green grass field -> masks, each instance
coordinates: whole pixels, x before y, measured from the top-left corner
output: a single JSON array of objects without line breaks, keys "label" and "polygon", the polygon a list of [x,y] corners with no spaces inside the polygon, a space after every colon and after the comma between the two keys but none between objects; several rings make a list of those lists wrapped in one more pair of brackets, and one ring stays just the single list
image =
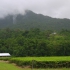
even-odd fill
[{"label": "green grass field", "polygon": [[[34,60],[39,61],[70,61],[70,56],[60,56],[62,57],[58,56],[60,57],[56,56],[58,57],[13,57],[9,58],[9,60],[13,60],[24,61],[30,61]],[[21,68],[10,63],[4,62],[5,61],[0,61],[0,70],[31,70],[31,67],[30,69],[28,68]],[[63,68],[59,69],[61,68],[55,69],[56,68],[52,69],[32,69],[35,70],[70,70],[70,68]],[[6,59],[7,59],[7,58],[6,57]]]},{"label": "green grass field", "polygon": [[0,70],[23,70],[23,69],[12,64],[2,61],[0,61]]},{"label": "green grass field", "polygon": [[70,61],[70,56],[58,56],[54,57],[20,57],[10,58],[15,60],[18,59],[16,60],[26,61],[30,61],[34,60],[39,61]]},{"label": "green grass field", "polygon": [[[33,70],[31,69],[25,68],[21,68],[16,66],[12,64],[1,61],[0,62],[0,70]],[[63,68],[61,69],[32,69],[35,70],[70,70],[70,68]]]}]

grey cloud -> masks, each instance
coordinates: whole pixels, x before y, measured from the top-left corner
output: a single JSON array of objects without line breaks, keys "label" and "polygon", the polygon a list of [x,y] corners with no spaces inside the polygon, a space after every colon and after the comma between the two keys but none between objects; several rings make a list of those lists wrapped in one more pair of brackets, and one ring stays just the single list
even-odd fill
[{"label": "grey cloud", "polygon": [[6,16],[8,14],[15,14],[19,13],[24,14],[24,12],[26,9],[34,11],[36,13],[38,13],[46,15],[53,17],[60,18],[70,18],[69,13],[70,15],[70,8],[69,10],[70,4],[70,0],[0,0],[0,17]]}]

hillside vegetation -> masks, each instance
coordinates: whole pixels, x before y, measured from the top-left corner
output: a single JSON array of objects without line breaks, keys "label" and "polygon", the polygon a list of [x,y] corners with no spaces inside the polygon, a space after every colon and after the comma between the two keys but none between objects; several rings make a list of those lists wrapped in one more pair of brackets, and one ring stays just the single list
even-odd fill
[{"label": "hillside vegetation", "polygon": [[66,29],[70,30],[70,19],[65,19],[67,18],[64,19],[52,18],[48,16],[45,16],[41,14],[37,14],[29,10],[26,10],[25,13],[27,14],[21,15],[22,14],[12,15],[8,15],[5,17],[0,19],[0,27],[1,29],[9,27],[7,28],[18,29],[28,30],[32,28],[38,28],[42,30],[49,30],[47,29],[52,30],[57,30]]},{"label": "hillside vegetation", "polygon": [[42,31],[39,29],[23,30],[25,31],[21,30],[14,30],[7,28],[8,29],[4,29],[0,30],[0,53],[4,53],[7,52],[11,54],[13,56],[70,56],[70,31],[68,30],[63,30],[59,32],[54,33],[54,32],[50,30]]}]

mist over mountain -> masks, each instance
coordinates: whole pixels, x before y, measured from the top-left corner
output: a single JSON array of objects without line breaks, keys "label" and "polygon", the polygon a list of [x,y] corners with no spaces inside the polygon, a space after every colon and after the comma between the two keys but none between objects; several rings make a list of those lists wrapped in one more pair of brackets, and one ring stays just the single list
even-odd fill
[{"label": "mist over mountain", "polygon": [[70,19],[62,19],[56,18],[52,18],[48,16],[45,16],[41,14],[37,14],[29,10],[26,10],[24,15],[20,14],[14,15],[8,15],[4,18],[0,18],[0,29],[7,28],[20,29],[29,30],[27,29],[35,28],[39,28],[43,30],[49,30],[47,29],[52,30],[57,30],[66,29],[70,30]]}]

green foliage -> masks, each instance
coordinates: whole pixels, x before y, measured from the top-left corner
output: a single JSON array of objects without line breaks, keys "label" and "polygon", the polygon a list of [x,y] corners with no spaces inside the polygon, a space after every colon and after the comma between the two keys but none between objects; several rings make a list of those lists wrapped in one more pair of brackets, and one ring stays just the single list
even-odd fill
[{"label": "green foliage", "polygon": [[19,66],[24,67],[29,66],[31,69],[33,63],[33,68],[63,68],[64,67],[69,68],[70,66],[70,56],[56,57],[58,56],[54,57],[16,57],[7,59],[11,62],[9,63],[15,63]]},{"label": "green foliage", "polygon": [[13,56],[70,56],[70,31],[66,30],[62,30],[61,32],[57,32],[55,35],[54,32],[50,30],[45,31],[41,31],[41,30],[37,28],[38,29],[32,29],[23,31],[18,29],[16,30],[11,29],[7,28],[8,29],[1,29],[0,32],[0,53],[4,53],[7,52],[11,54]]}]

